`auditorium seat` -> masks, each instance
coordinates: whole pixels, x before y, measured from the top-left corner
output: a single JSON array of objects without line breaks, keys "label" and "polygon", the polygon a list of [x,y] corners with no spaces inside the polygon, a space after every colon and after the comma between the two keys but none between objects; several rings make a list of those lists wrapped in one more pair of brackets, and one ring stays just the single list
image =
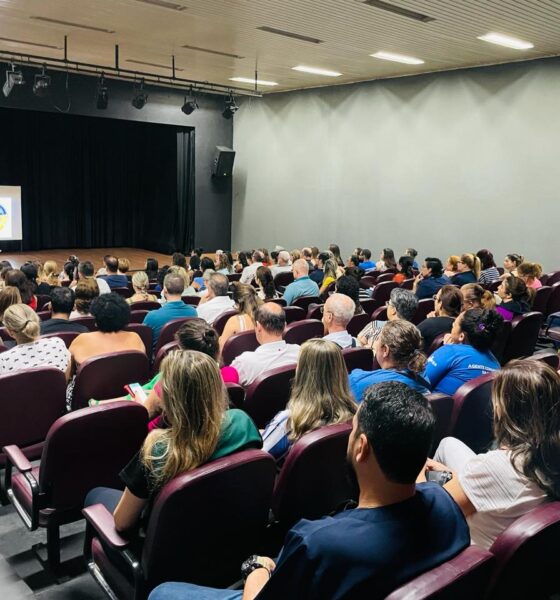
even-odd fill
[{"label": "auditorium seat", "polygon": [[453,396],[454,404],[450,427],[450,435],[462,441],[476,453],[487,451],[493,439],[493,409],[491,399],[491,391],[495,373],[491,372],[480,376],[462,385]]},{"label": "auditorium seat", "polygon": [[531,312],[516,316],[511,320],[512,330],[505,348],[503,358],[504,364],[510,360],[516,358],[526,357],[533,354],[538,337],[543,321],[543,314],[539,312]]},{"label": "auditorium seat", "polygon": [[294,277],[292,272],[287,271],[281,272],[276,275],[273,279],[274,284],[277,289],[285,288],[294,281]]},{"label": "auditorium seat", "polygon": [[354,348],[346,348],[342,350],[343,357],[345,362],[347,371],[350,373],[355,369],[360,369],[368,371],[372,370],[373,360],[373,353],[371,349],[358,347]]},{"label": "auditorium seat", "polygon": [[116,531],[112,514],[101,504],[83,509],[87,524],[85,548],[85,557],[91,574],[104,590],[110,590],[113,597],[122,600],[144,600],[155,586],[167,581],[186,581],[197,584],[223,588],[239,580],[240,566],[260,545],[266,528],[275,475],[275,462],[269,454],[260,450],[246,450],[216,460],[176,477],[167,483],[155,499],[146,528],[146,536],[141,551],[136,552],[125,535]]},{"label": "auditorium seat", "polygon": [[558,575],[560,571],[560,502],[556,501],[541,505],[518,519],[497,537],[490,549],[496,560],[487,597],[492,600],[531,599],[547,599],[560,592],[560,581]]},{"label": "auditorium seat", "polygon": [[512,325],[511,321],[504,321],[502,328],[496,336],[491,348],[492,352],[501,365],[505,364],[504,361],[504,357],[505,349],[509,341],[510,335],[511,335]]},{"label": "auditorium seat", "polygon": [[43,310],[36,313],[39,318],[41,322],[46,321],[51,319],[52,314],[51,310]]},{"label": "auditorium seat", "polygon": [[138,310],[134,309],[135,310],[131,310],[130,323],[142,324],[146,315],[151,311],[139,309]]},{"label": "auditorium seat", "polygon": [[128,287],[114,287],[116,288],[111,288],[111,292],[117,294],[126,299],[132,296],[133,295],[133,291]]},{"label": "auditorium seat", "polygon": [[268,423],[279,411],[284,410],[290,397],[292,381],[295,376],[296,364],[276,368],[267,371],[263,373],[247,387],[244,409],[253,420],[259,429],[265,428]]},{"label": "auditorium seat", "polygon": [[532,306],[532,311],[539,312],[546,316],[549,301],[553,288],[550,286],[543,286],[535,291],[535,295]]},{"label": "auditorium seat", "polygon": [[275,303],[281,306],[282,307],[286,307],[287,305],[286,301],[282,298],[271,298],[273,299],[268,299],[264,301],[267,302]]},{"label": "auditorium seat", "polygon": [[543,362],[552,368],[557,371],[560,369],[560,354],[555,350],[543,350],[545,351],[540,351],[527,358],[530,360],[537,360]]},{"label": "auditorium seat", "polygon": [[229,382],[228,381],[225,385],[228,395],[230,408],[237,408],[242,409],[245,401],[246,394],[245,390],[241,385]]},{"label": "auditorium seat", "polygon": [[319,304],[313,303],[308,306],[307,312],[306,319],[322,320],[323,314],[323,310],[324,304]]},{"label": "auditorium seat", "polygon": [[371,321],[386,321],[388,320],[387,313],[387,306],[385,305],[386,306],[379,307],[375,309],[371,315]]},{"label": "auditorium seat", "polygon": [[385,305],[390,298],[390,292],[399,285],[393,281],[386,281],[376,285],[373,291],[372,295],[372,299],[375,304],[375,308],[381,307]]},{"label": "auditorium seat", "polygon": [[236,333],[226,340],[222,350],[222,361],[225,366],[230,365],[236,357],[246,351],[253,351],[257,349],[259,345],[254,330],[253,330]]},{"label": "auditorium seat", "polygon": [[239,281],[241,277],[241,273],[232,273],[227,275],[228,280],[230,283],[234,282]]},{"label": "auditorium seat", "polygon": [[401,288],[404,289],[411,291],[412,291],[414,282],[414,278],[410,278],[403,281],[400,285]]},{"label": "auditorium seat", "polygon": [[0,353],[7,351],[8,349],[4,344],[0,342]]},{"label": "auditorium seat", "polygon": [[362,330],[371,320],[370,316],[366,313],[362,313],[353,316],[347,326],[347,331],[354,337],[358,336],[358,335]]},{"label": "auditorium seat", "polygon": [[226,324],[229,319],[233,316],[239,315],[239,311],[235,309],[230,309],[232,310],[227,310],[218,316],[214,321],[212,326],[218,333],[220,335],[222,334]]},{"label": "auditorium seat", "polygon": [[474,545],[468,547],[450,560],[418,576],[401,586],[386,597],[386,600],[471,600],[484,598],[484,594],[489,582],[495,560],[493,554]]},{"label": "auditorium seat", "polygon": [[168,322],[161,328],[156,345],[154,349],[153,356],[155,357],[161,348],[167,344],[175,340],[175,335],[182,325],[189,320],[198,317],[181,317],[183,318],[174,319]]},{"label": "auditorium seat", "polygon": [[157,310],[162,307],[158,302],[152,301],[138,301],[130,304],[131,311],[137,311],[142,310],[148,311]]},{"label": "auditorium seat", "polygon": [[502,282],[501,280],[497,280],[492,282],[491,282],[483,286],[486,290],[488,290],[492,292],[497,292],[497,291],[500,286]]},{"label": "auditorium seat", "polygon": [[321,321],[313,319],[307,319],[295,322],[288,325],[286,327],[283,334],[283,339],[289,344],[296,344],[301,345],[306,341],[313,338],[320,338],[324,336],[324,326]]},{"label": "auditorium seat", "polygon": [[378,276],[376,280],[376,284],[377,284],[389,281],[393,281],[394,275],[394,273],[390,273],[384,272]]},{"label": "auditorium seat", "polygon": [[182,301],[186,304],[192,305],[196,307],[200,302],[201,298],[198,296],[191,295],[189,296],[182,296]]},{"label": "auditorium seat", "polygon": [[426,298],[418,301],[417,309],[414,316],[411,320],[413,324],[417,325],[427,318],[427,315],[434,310],[434,302],[433,298]]},{"label": "auditorium seat", "polygon": [[61,332],[56,332],[39,336],[42,338],[50,338],[57,337],[63,340],[67,348],[69,348],[74,339],[81,334],[77,332],[67,331],[63,331]]},{"label": "auditorium seat", "polygon": [[[53,367],[40,367],[0,376],[0,412],[2,416],[0,420],[0,448],[10,445],[18,445],[29,460],[35,460],[40,457],[48,430],[54,422],[66,412],[65,400],[66,382],[63,372]],[[5,455],[0,452],[0,468],[5,465]]]},{"label": "auditorium seat", "polygon": [[360,298],[360,303],[364,312],[370,315],[375,311],[376,307],[376,303],[370,298]]},{"label": "auditorium seat", "polygon": [[555,284],[560,283],[560,270],[556,270],[548,274],[546,285],[548,286],[552,286]]},{"label": "auditorium seat", "polygon": [[38,312],[43,311],[45,306],[50,303],[51,299],[52,298],[48,295],[38,294],[36,296],[37,300],[37,304],[36,311]]},{"label": "auditorium seat", "polygon": [[375,286],[378,274],[377,272],[374,276],[372,273],[368,273],[368,274],[363,276],[360,280],[359,282],[360,288],[365,289],[369,289],[374,286]]},{"label": "auditorium seat", "polygon": [[291,306],[295,306],[301,308],[306,312],[310,304],[315,303],[319,304],[323,301],[317,296],[300,296],[292,302]]},{"label": "auditorium seat", "polygon": [[440,393],[431,393],[426,396],[434,413],[436,421],[433,437],[432,450],[429,456],[433,456],[437,447],[442,439],[450,435],[451,431],[451,421],[453,413],[454,403],[454,399],[450,396]]},{"label": "auditorium seat", "polygon": [[437,335],[433,340],[431,344],[427,350],[426,348],[426,356],[430,356],[432,354],[438,349],[444,345],[444,338],[446,334],[447,333],[444,333]]},{"label": "auditorium seat", "polygon": [[560,282],[553,285],[551,294],[547,307],[546,316],[560,311]]},{"label": "auditorium seat", "polygon": [[272,501],[272,512],[274,516],[274,524],[268,538],[274,551],[278,551],[287,532],[296,522],[303,518],[314,520],[330,514],[349,500],[357,501],[359,491],[352,484],[347,472],[346,459],[348,440],[352,427],[351,423],[325,426],[304,435],[291,448],[277,478]]},{"label": "auditorium seat", "polygon": [[96,325],[95,320],[93,316],[84,316],[73,319],[72,318],[72,322],[77,323],[83,325],[89,329],[89,331],[95,331],[96,329]]},{"label": "auditorium seat", "polygon": [[142,340],[145,348],[146,354],[150,360],[151,356],[151,352],[153,344],[153,332],[152,328],[146,325],[139,323],[130,322],[128,326],[124,330],[137,333]]},{"label": "auditorium seat", "polygon": [[7,330],[6,327],[0,327],[0,339],[7,341],[13,342],[14,341],[12,337],[9,335]]},{"label": "auditorium seat", "polygon": [[296,321],[300,321],[306,319],[306,310],[300,307],[296,306],[287,306],[283,309],[285,314],[286,319],[286,323],[289,324]]},{"label": "auditorium seat", "polygon": [[90,399],[103,400],[116,398],[125,395],[124,386],[135,382],[143,384],[149,379],[149,362],[145,353],[138,351],[122,351],[89,358],[79,365],[76,375],[71,405],[73,411],[87,406]]},{"label": "auditorium seat", "polygon": [[[49,428],[39,466],[34,468],[16,444],[4,448],[7,458],[8,497],[30,531],[43,527],[47,529],[47,549],[49,565],[54,571],[58,570],[60,558],[59,526],[81,519],[85,496],[93,487],[102,486],[124,489],[118,474],[139,449],[146,435],[148,412],[140,405],[133,402],[120,401],[78,411],[62,416]],[[12,465],[16,469],[12,475]]]},{"label": "auditorium seat", "polygon": [[160,348],[157,354],[154,358],[152,369],[152,375],[154,376],[158,373],[160,369],[161,363],[166,356],[171,352],[176,350],[179,348],[179,344],[177,340],[175,340],[164,345]]}]

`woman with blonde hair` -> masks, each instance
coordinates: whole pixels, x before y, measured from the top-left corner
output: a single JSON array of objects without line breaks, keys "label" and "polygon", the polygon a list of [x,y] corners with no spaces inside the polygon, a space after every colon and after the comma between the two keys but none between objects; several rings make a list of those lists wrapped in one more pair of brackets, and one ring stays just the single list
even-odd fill
[{"label": "woman with blonde hair", "polygon": [[247,448],[260,448],[263,442],[251,419],[242,411],[237,409],[227,410],[228,405],[227,394],[216,362],[210,357],[200,352],[187,350],[170,353],[163,361],[161,367],[161,384],[163,409],[166,416],[167,428],[153,430],[146,439],[140,451],[121,472],[120,476],[126,487],[124,491],[106,488],[96,488],[89,493],[85,502],[86,506],[101,502],[114,513],[115,526],[118,531],[128,530],[137,525],[141,514],[165,484],[178,475],[192,470],[210,461]]},{"label": "woman with blonde hair", "polygon": [[470,528],[472,543],[488,550],[499,534],[521,516],[547,501],[560,499],[560,376],[556,371],[540,361],[526,359],[511,361],[496,373],[492,388],[493,421],[496,449],[477,455],[462,442],[454,438],[446,438],[440,443],[433,461],[428,459],[427,468],[431,470],[444,470],[451,473],[452,479],[444,486],[465,514]]},{"label": "woman with blonde hair", "polygon": [[456,255],[452,255],[448,257],[445,267],[444,275],[450,279],[458,273],[457,265],[460,260],[460,256]]},{"label": "woman with blonde hair", "polygon": [[244,331],[255,330],[256,316],[258,308],[264,303],[259,297],[257,291],[252,285],[242,284],[239,282],[232,283],[233,293],[232,297],[240,314],[230,317],[227,321],[219,340],[221,351],[226,341],[233,335]]},{"label": "woman with blonde hair", "polygon": [[132,304],[136,302],[149,301],[153,302],[157,301],[157,296],[148,293],[149,285],[149,277],[145,271],[136,271],[132,277],[132,285],[135,293],[131,297],[127,299],[127,303]]},{"label": "woman with blonde hair", "polygon": [[215,264],[215,272],[227,275],[233,273],[233,268],[226,253],[221,253],[216,257]]},{"label": "woman with blonde hair", "polygon": [[126,258],[118,258],[118,274],[124,275],[129,271],[130,267],[130,261]]},{"label": "woman with blonde hair", "polygon": [[485,289],[479,283],[469,283],[471,284],[466,284],[461,287],[461,291],[463,295],[463,299],[462,310],[465,311],[474,308],[480,308],[490,310],[494,310],[496,307],[496,301],[493,293]]},{"label": "woman with blonde hair", "polygon": [[297,260],[301,258],[302,258],[302,254],[300,250],[299,249],[295,249],[290,252],[290,255],[292,263],[292,264]]},{"label": "woman with blonde hair", "polygon": [[450,279],[452,284],[461,286],[470,283],[477,283],[479,278],[481,269],[481,262],[479,257],[470,253],[463,253],[461,256],[457,264],[457,274]]},{"label": "woman with blonde hair", "polygon": [[330,284],[336,281],[338,277],[338,265],[334,259],[328,259],[324,264],[323,268],[324,272],[323,280],[319,291],[320,295],[324,294]]},{"label": "woman with blonde hair", "polygon": [[4,313],[8,307],[13,305],[22,303],[21,296],[18,288],[13,286],[7,286],[0,290],[0,325],[4,324],[3,323]]},{"label": "woman with blonde hair", "polygon": [[50,294],[52,288],[60,285],[58,267],[56,261],[50,260],[44,263],[39,269],[38,279],[39,281],[37,288],[37,294],[48,295]]},{"label": "woman with blonde hair", "polygon": [[534,290],[538,289],[543,286],[539,279],[542,275],[543,270],[541,264],[530,262],[523,262],[517,267],[518,277],[525,282],[527,287]]},{"label": "woman with blonde hair", "polygon": [[16,346],[0,354],[0,375],[7,374],[36,367],[50,366],[60,369],[68,377],[70,365],[70,354],[63,341],[58,337],[46,338],[40,338],[40,321],[35,311],[25,304],[14,304],[6,309],[3,316],[4,324],[10,336],[15,339]]},{"label": "woman with blonde hair", "polygon": [[268,425],[263,433],[263,449],[271,453],[278,462],[283,460],[293,444],[305,434],[322,426],[348,422],[356,412],[357,406],[350,393],[345,363],[341,349],[333,342],[322,339],[312,339],[305,342],[301,348],[292,392],[286,410],[279,412]]}]

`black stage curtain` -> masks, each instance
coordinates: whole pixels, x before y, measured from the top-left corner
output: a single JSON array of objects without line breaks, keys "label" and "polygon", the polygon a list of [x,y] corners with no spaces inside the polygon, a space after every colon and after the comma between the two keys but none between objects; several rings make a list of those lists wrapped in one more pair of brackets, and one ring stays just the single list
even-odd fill
[{"label": "black stage curtain", "polygon": [[[194,235],[194,130],[172,126],[52,113],[6,109],[0,109],[0,185],[21,185],[22,192],[23,250],[34,250],[55,248],[136,247],[167,253],[191,247]],[[4,242],[2,247],[7,250],[19,250],[19,242]]]}]

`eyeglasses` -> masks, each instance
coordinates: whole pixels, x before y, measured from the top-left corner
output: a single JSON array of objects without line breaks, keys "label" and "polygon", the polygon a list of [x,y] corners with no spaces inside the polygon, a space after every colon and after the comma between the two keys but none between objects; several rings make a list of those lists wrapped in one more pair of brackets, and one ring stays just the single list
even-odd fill
[{"label": "eyeglasses", "polygon": [[332,312],[327,310],[326,312],[325,309],[324,305],[320,307],[320,313],[323,314],[332,314]]}]

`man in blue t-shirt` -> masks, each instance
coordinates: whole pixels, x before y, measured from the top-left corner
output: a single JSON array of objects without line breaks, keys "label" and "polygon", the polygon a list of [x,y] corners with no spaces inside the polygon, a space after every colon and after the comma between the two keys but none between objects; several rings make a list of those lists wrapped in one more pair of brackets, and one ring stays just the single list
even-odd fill
[{"label": "man in blue t-shirt", "polygon": [[376,266],[374,262],[371,261],[371,257],[372,253],[369,249],[363,249],[360,254],[359,258],[360,260],[359,267],[365,271],[375,269]]},{"label": "man in blue t-shirt", "polygon": [[153,345],[152,350],[155,349],[161,330],[166,323],[175,319],[190,317],[197,317],[197,311],[193,306],[184,303],[181,296],[184,289],[185,282],[181,276],[177,274],[171,273],[165,276],[164,283],[163,294],[167,302],[159,309],[148,312],[144,319],[143,324],[151,326],[153,334]]},{"label": "man in blue t-shirt", "polygon": [[415,484],[416,478],[423,467],[430,449],[435,419],[428,402],[423,396],[404,384],[396,382],[386,382],[370,387],[354,419],[347,450],[348,463],[360,489],[358,508],[314,521],[301,520],[288,534],[283,548],[276,562],[266,557],[253,557],[244,563],[245,591],[217,590],[184,583],[165,583],[153,591],[149,600],[237,600],[243,597],[261,600],[283,599],[348,600],[357,598],[380,599],[410,579],[451,559],[470,544],[469,530],[462,512],[449,494],[435,483]]},{"label": "man in blue t-shirt", "polygon": [[319,296],[319,288],[317,284],[309,278],[309,267],[307,263],[304,259],[298,259],[293,263],[292,268],[294,276],[294,282],[288,285],[285,290],[283,297],[289,307],[297,298],[305,296]]},{"label": "man in blue t-shirt", "polygon": [[128,287],[128,279],[126,275],[120,274],[118,272],[118,258],[114,256],[107,256],[104,258],[107,274],[99,277],[107,282],[111,290],[117,288]]}]

